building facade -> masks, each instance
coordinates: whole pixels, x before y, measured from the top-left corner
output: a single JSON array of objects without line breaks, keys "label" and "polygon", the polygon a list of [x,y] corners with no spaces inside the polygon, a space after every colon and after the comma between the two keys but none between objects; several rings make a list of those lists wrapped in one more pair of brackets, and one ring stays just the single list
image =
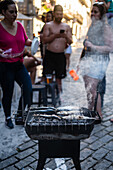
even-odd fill
[{"label": "building facade", "polygon": [[73,38],[73,42],[75,42],[79,39],[80,39],[86,35],[88,27],[89,27],[90,19],[90,13],[92,4],[92,0],[15,0],[15,1],[17,4],[19,13],[24,15],[28,17],[29,18],[25,19],[24,18],[20,20],[24,26],[27,33],[28,37],[32,39],[34,33],[36,37],[40,36],[38,34],[43,26],[44,24],[41,19],[42,15],[50,10],[53,10],[55,5],[58,4],[62,5],[64,11],[64,15],[63,22],[65,22],[70,25],[70,26],[72,29]]}]

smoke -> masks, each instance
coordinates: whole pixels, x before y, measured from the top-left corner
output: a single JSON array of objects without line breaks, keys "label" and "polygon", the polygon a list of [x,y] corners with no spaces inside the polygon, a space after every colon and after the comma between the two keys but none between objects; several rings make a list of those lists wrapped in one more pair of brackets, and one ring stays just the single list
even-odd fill
[{"label": "smoke", "polygon": [[[90,77],[99,81],[103,81],[102,80],[106,74],[107,68],[110,60],[109,55],[110,52],[113,52],[113,32],[112,28],[108,24],[106,16],[105,16],[100,20],[96,20],[95,17],[92,17],[92,22],[89,28],[88,32],[86,36],[87,37],[87,41],[89,41],[90,42],[85,44],[87,45],[85,48],[85,56],[81,59],[80,66],[79,74],[83,75],[81,76],[86,76]],[[93,93],[91,93],[92,83],[90,82],[87,87],[86,89],[88,100],[89,105],[92,103]]]}]

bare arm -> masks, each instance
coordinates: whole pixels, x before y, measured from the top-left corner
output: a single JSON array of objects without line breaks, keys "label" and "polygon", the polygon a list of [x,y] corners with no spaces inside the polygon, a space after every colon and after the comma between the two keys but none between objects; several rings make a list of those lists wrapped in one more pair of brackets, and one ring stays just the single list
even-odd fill
[{"label": "bare arm", "polygon": [[65,38],[68,45],[69,43],[69,46],[72,42],[72,38],[71,27],[70,29],[69,25],[67,25],[67,31],[66,32],[62,34],[62,38]]},{"label": "bare arm", "polygon": [[30,39],[27,39],[25,42],[26,47],[27,46],[31,46],[32,42]]},{"label": "bare arm", "polygon": [[51,33],[50,30],[50,25],[48,24],[46,24],[44,28],[43,35],[43,43],[50,43],[56,39],[57,38],[65,38],[67,43],[70,44],[72,43],[72,36],[70,27],[67,25],[66,31],[64,33],[60,33],[60,30],[59,33]]},{"label": "bare arm", "polygon": [[56,39],[56,38],[60,38],[61,37],[59,32],[59,34],[54,34],[52,33],[51,35],[50,31],[50,27],[49,24],[46,24],[44,28],[43,35],[43,42],[44,44],[49,43],[50,43]]}]

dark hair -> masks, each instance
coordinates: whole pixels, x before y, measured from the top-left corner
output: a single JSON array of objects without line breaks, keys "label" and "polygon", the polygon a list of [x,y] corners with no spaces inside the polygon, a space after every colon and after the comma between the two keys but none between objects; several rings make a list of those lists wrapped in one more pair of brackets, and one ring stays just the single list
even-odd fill
[{"label": "dark hair", "polygon": [[54,9],[54,13],[56,11],[62,11],[63,13],[63,9],[61,5],[55,5]]},{"label": "dark hair", "polygon": [[48,11],[47,14],[51,14],[52,18],[53,21],[53,12],[52,11]]},{"label": "dark hair", "polygon": [[103,16],[104,15],[105,15],[107,11],[105,6],[104,3],[100,2],[96,2],[92,5],[98,7],[98,8],[100,12],[101,17],[100,20]]},{"label": "dark hair", "polygon": [[4,1],[0,1],[0,14],[2,14],[2,10],[6,11],[7,10],[9,5],[14,4],[16,3],[12,0],[2,0]]},{"label": "dark hair", "polygon": [[41,18],[43,22],[46,22],[46,13],[44,12]]}]

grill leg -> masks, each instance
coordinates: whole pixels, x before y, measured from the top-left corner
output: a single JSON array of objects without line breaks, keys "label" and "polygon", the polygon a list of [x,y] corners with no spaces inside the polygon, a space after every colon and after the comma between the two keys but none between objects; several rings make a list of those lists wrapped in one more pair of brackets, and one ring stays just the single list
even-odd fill
[{"label": "grill leg", "polygon": [[81,170],[80,159],[80,140],[77,140],[76,143],[76,153],[72,156],[73,162],[75,166],[76,170]]},{"label": "grill leg", "polygon": [[37,169],[35,170],[43,170],[45,164],[46,158],[39,156],[37,167]]},{"label": "grill leg", "polygon": [[73,162],[75,166],[76,170],[81,170],[80,160],[78,158],[78,161],[75,157],[71,158],[73,159]]}]

